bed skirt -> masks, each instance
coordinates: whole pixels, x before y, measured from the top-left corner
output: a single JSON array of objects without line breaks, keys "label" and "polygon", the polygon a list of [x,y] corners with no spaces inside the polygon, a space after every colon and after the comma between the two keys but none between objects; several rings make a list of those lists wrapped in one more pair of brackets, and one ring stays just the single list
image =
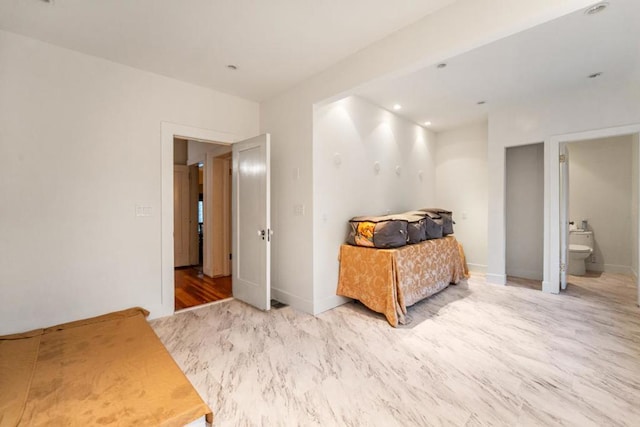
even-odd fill
[{"label": "bed skirt", "polygon": [[453,235],[439,239],[429,240],[395,249],[377,249],[347,245],[342,245],[340,251],[340,265],[337,295],[356,299],[372,310],[385,315],[389,323],[395,327],[400,323],[404,325],[407,307],[442,290],[452,283],[456,283],[469,276],[463,249]]}]

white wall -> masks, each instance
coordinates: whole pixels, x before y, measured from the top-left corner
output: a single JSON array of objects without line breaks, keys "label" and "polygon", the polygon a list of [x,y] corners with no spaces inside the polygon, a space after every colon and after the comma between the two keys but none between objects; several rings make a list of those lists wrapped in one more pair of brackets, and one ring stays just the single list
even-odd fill
[{"label": "white wall", "polygon": [[436,205],[441,208],[450,209],[454,212],[454,219],[456,223],[454,227],[455,236],[463,245],[469,268],[475,271],[486,272],[487,256],[487,217],[488,213],[487,194],[487,146],[488,142],[487,123],[483,122],[466,126],[454,130],[437,133],[436,166]]},{"label": "white wall", "polygon": [[[313,231],[315,210],[312,199],[313,183],[313,105],[340,97],[355,87],[373,80],[415,70],[421,67],[433,64],[587,6],[592,0],[539,0],[535,2],[513,2],[506,8],[499,0],[460,0],[373,44],[287,91],[261,104],[260,117],[260,130],[272,134],[272,224],[275,232],[272,244],[272,289],[274,297],[308,312],[313,312],[314,286],[320,289],[328,285],[314,282],[313,270],[328,268],[320,259],[316,260],[313,250]],[[294,216],[294,207],[297,203],[305,206],[305,216]]]},{"label": "white wall", "polygon": [[632,256],[632,241],[636,244],[632,236],[632,166],[633,136],[623,136],[568,143],[569,153],[569,219],[579,227],[582,220],[588,220],[589,230],[594,231],[594,253],[587,261],[587,270],[631,274]]},{"label": "white wall", "polygon": [[[489,233],[487,281],[500,284],[505,284],[505,147],[529,144],[545,140],[545,174],[549,174],[550,168],[557,164],[557,158],[552,159],[546,155],[552,137],[576,132],[640,123],[640,85],[637,80],[622,82],[604,79],[579,90],[572,90],[550,94],[542,94],[538,97],[503,106],[491,112],[489,118],[489,206],[493,209],[488,221]],[[548,251],[557,250],[557,246],[549,234],[544,242]],[[551,203],[551,190],[545,179],[545,203]],[[551,280],[550,276],[544,278],[543,290]],[[556,276],[551,270],[552,265],[547,267],[551,275]]]},{"label": "white wall", "polygon": [[[160,221],[161,191],[161,122],[165,121],[235,134],[240,138],[257,134],[259,108],[256,103],[141,71],[9,33],[0,30],[0,172],[0,299],[4,307],[0,311],[0,334],[44,326],[137,305],[158,313],[161,306],[161,225]],[[152,217],[134,217],[136,203],[143,203],[154,208]]]},{"label": "white wall", "polygon": [[[640,243],[639,226],[640,220],[638,207],[640,186],[639,184],[640,178],[639,170],[640,164],[640,135],[636,133],[632,137],[632,148],[631,193],[631,236],[632,241],[631,252],[631,265],[632,273],[638,280],[639,256],[639,247]],[[638,294],[638,300],[640,304],[640,291]]]},{"label": "white wall", "polygon": [[[313,110],[311,103],[298,102],[285,96],[261,105],[260,117],[261,123],[261,132],[271,133],[271,220],[274,233],[271,243],[271,297],[308,313],[314,313],[313,304],[313,180],[311,144]],[[295,215],[295,205],[301,205],[304,209],[303,215]]]},{"label": "white wall", "polygon": [[[314,268],[314,283],[318,284],[314,289],[314,312],[318,313],[333,307],[347,300],[335,295],[337,285],[339,264],[338,260],[339,248],[344,243],[348,230],[348,220],[355,216],[397,213],[435,205],[435,137],[433,133],[388,111],[380,108],[360,98],[352,96],[330,104],[316,107],[314,117],[314,143],[313,160],[314,184],[313,188],[314,224],[314,237],[313,241],[314,261],[321,268]],[[377,161],[381,169],[376,173],[374,165]],[[396,173],[396,166],[400,166],[400,175]]]},{"label": "white wall", "polygon": [[537,280],[542,280],[543,275],[544,209],[544,143],[506,148],[506,275]]}]

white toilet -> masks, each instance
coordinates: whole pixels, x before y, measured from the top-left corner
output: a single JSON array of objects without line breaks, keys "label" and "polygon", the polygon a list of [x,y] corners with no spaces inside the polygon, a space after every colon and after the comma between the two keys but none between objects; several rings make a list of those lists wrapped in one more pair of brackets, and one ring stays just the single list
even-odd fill
[{"label": "white toilet", "polygon": [[586,271],[586,260],[593,252],[593,231],[574,230],[570,230],[569,235],[569,257],[568,274],[580,276],[585,275]]}]

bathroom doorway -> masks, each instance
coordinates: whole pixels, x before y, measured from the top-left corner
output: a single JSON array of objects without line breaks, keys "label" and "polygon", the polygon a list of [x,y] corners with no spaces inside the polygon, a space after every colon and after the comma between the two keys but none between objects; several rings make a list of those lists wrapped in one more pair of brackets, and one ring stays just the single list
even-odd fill
[{"label": "bathroom doorway", "polygon": [[[591,294],[607,300],[629,304],[638,302],[638,232],[639,176],[638,172],[639,160],[638,134],[627,133],[596,138],[585,138],[568,141],[560,144],[560,208],[561,214],[560,241],[561,249],[567,255],[561,257],[561,282],[561,288],[569,294]],[[563,268],[566,272],[563,278]]]},{"label": "bathroom doorway", "polygon": [[508,278],[507,284],[541,290],[543,273],[544,207],[544,143],[539,143],[505,148],[506,166],[505,212],[506,218],[506,273]]}]

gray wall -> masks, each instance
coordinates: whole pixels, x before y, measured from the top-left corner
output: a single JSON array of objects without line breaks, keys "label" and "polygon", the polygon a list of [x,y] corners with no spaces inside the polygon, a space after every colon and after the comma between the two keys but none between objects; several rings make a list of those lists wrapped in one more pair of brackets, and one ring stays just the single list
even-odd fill
[{"label": "gray wall", "polygon": [[543,275],[544,203],[544,147],[543,143],[506,148],[506,275],[511,276],[541,280]]},{"label": "gray wall", "polygon": [[621,136],[616,137],[573,142],[569,144],[569,169],[570,187],[569,217],[578,227],[583,219],[588,219],[589,227],[594,233],[594,252],[592,258],[588,259],[587,270],[631,274],[632,270],[632,227],[632,172],[633,136]]}]

